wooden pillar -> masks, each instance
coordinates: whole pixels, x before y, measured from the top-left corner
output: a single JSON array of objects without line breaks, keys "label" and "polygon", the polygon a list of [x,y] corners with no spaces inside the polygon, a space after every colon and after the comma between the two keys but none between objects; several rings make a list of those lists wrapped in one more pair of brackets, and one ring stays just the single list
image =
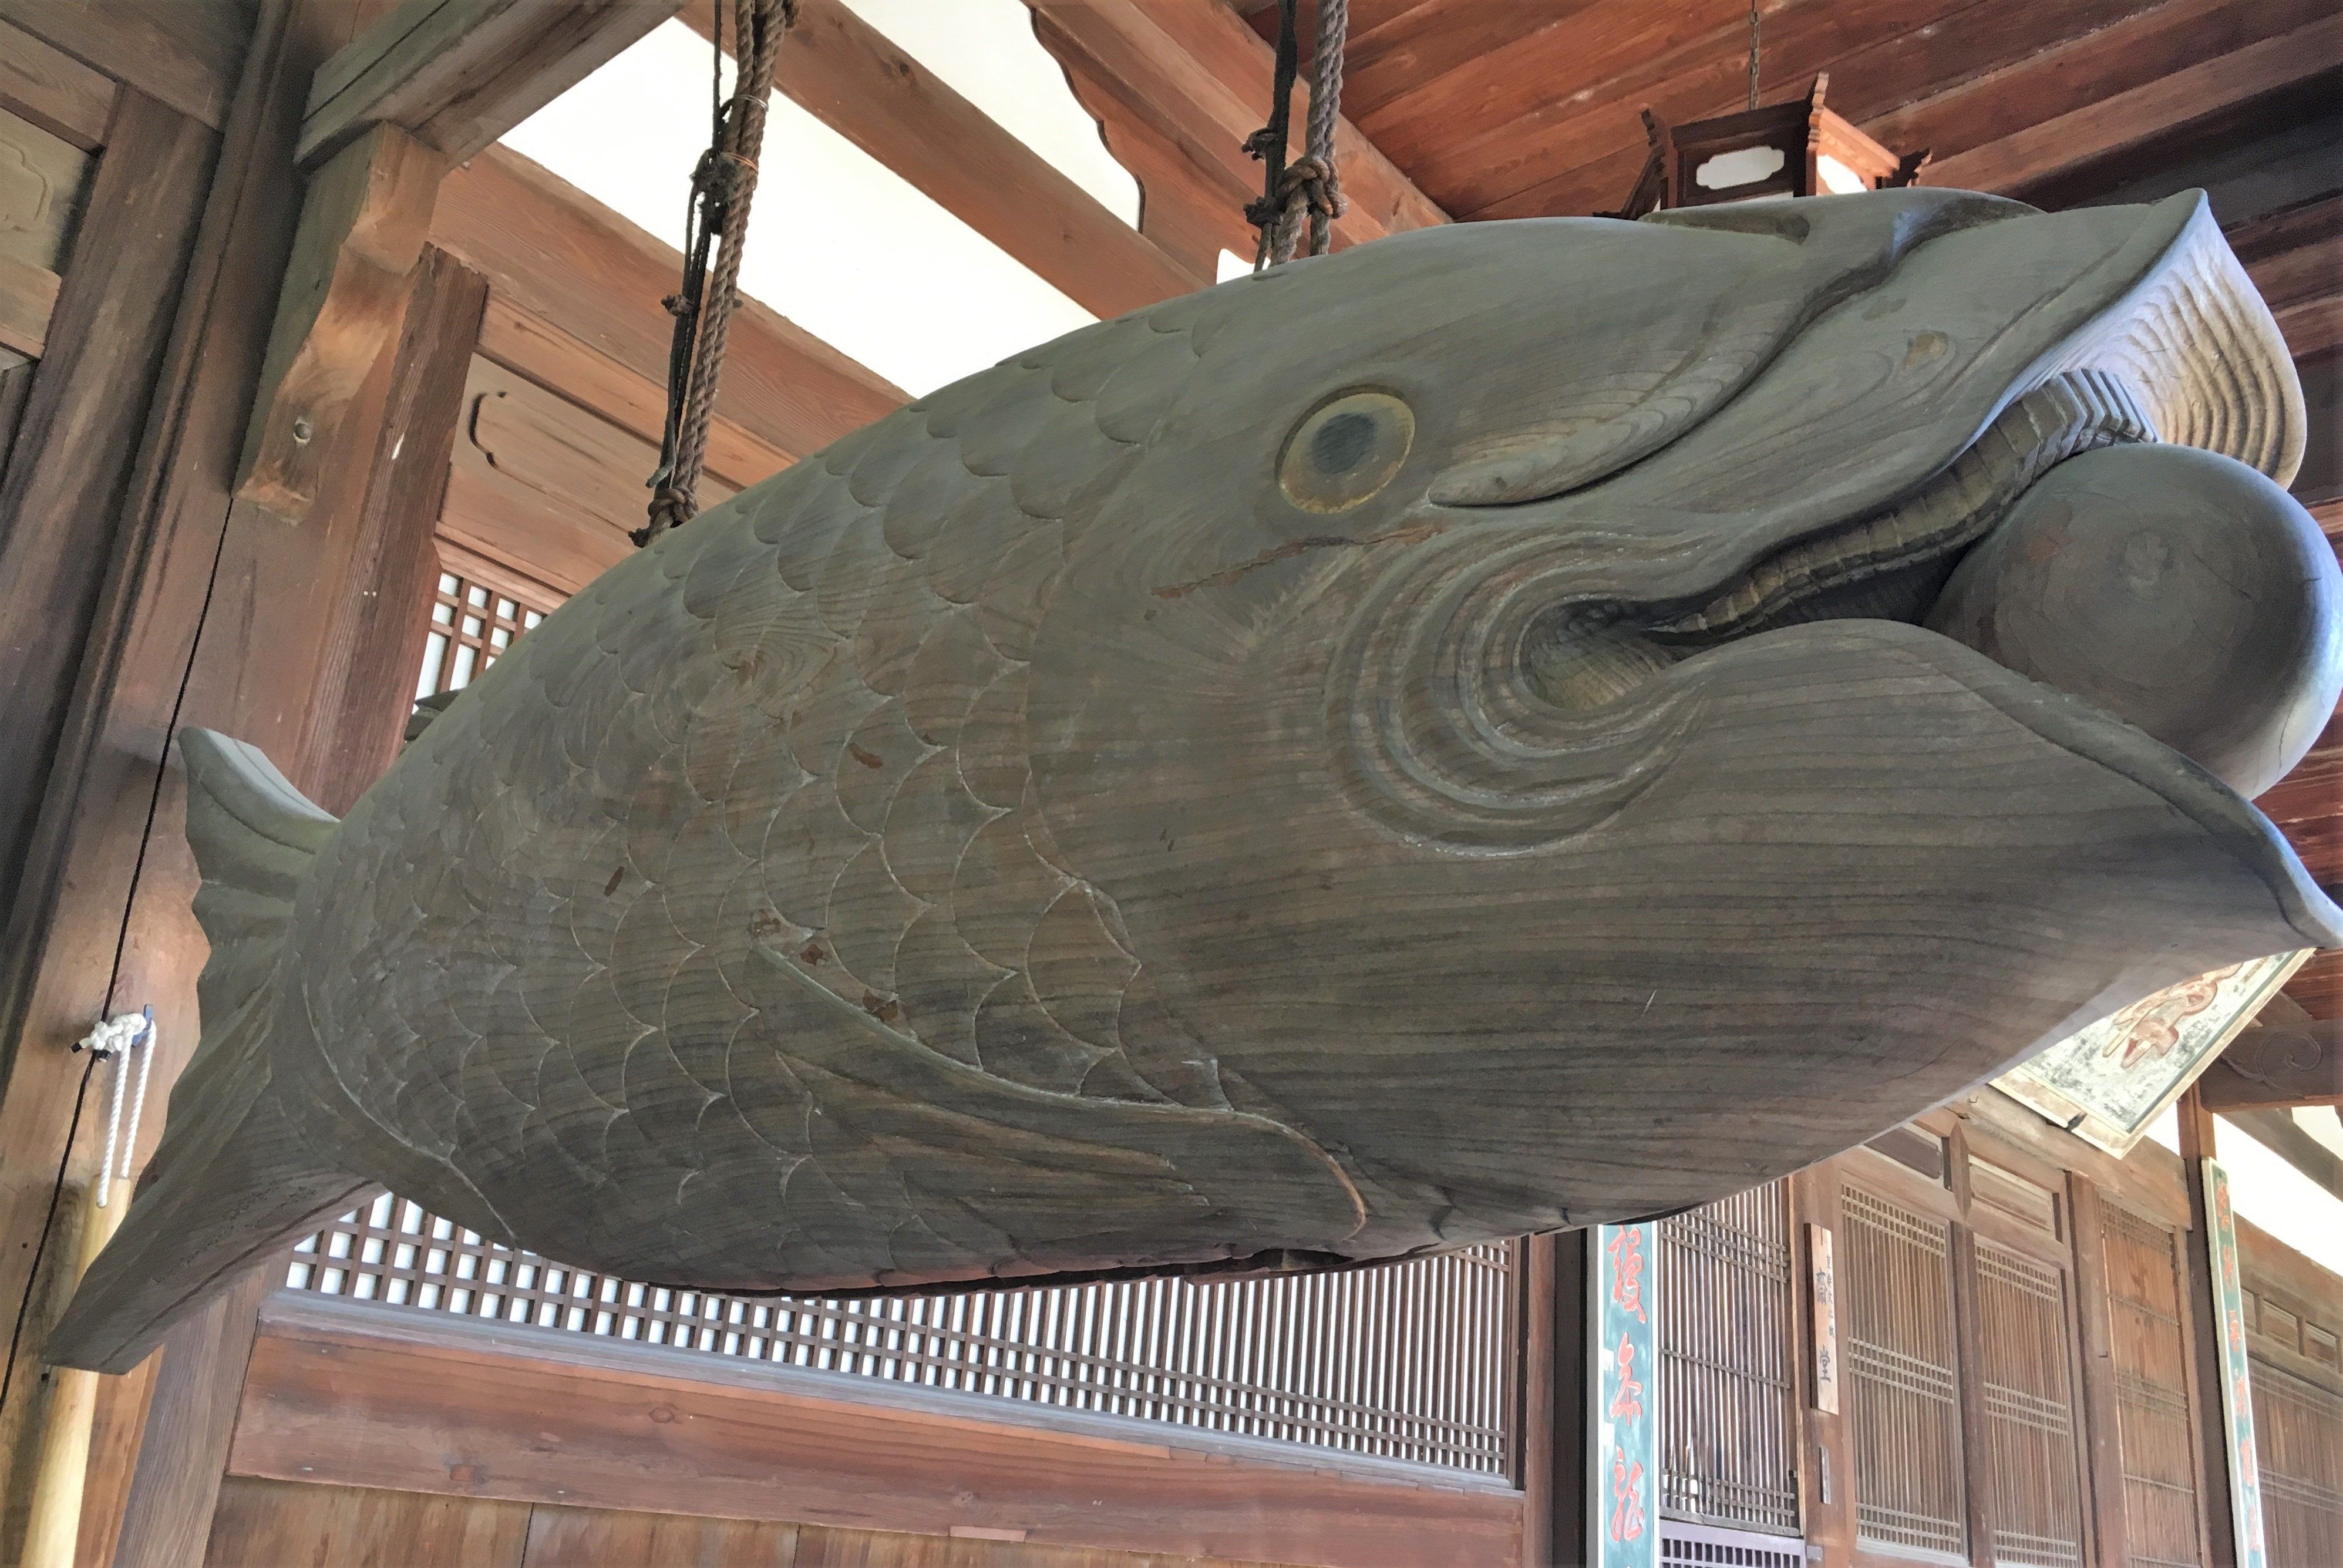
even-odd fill
[{"label": "wooden pillar", "polygon": [[[1800,1395],[1799,1483],[1802,1523],[1813,1561],[1830,1568],[1844,1568],[1854,1562],[1856,1534],[1852,1449],[1847,1438],[1845,1408],[1851,1392],[1842,1363],[1837,1380],[1837,1411],[1817,1409],[1815,1274],[1819,1234],[1831,1238],[1833,1271],[1845,1266],[1837,1165],[1834,1161],[1789,1177],[1794,1266],[1799,1272],[1794,1293],[1798,1338],[1795,1380]],[[1834,1278],[1833,1354],[1842,1354],[1850,1326]]]},{"label": "wooden pillar", "polygon": [[1524,1435],[1522,1483],[1525,1494],[1523,1562],[1525,1568],[1577,1568],[1585,1562],[1589,1526],[1588,1469],[1591,1434],[1589,1298],[1594,1234],[1591,1228],[1531,1239],[1528,1309],[1537,1314],[1527,1341],[1533,1353],[1524,1357]]},{"label": "wooden pillar", "polygon": [[2190,1328],[2200,1464],[2198,1483],[2207,1530],[2207,1562],[2210,1568],[2237,1568],[2234,1522],[2227,1469],[2228,1441],[2220,1394],[2223,1382],[2218,1359],[2220,1323],[2207,1242],[2212,1229],[2206,1203],[2203,1166],[2217,1156],[2217,1123],[2192,1085],[2176,1106],[2190,1218],[2189,1233],[2184,1238],[2187,1274],[2186,1303]]},{"label": "wooden pillar", "polygon": [[[174,306],[188,276],[220,137],[206,126],[127,86],[117,89],[86,211],[0,491],[0,1305],[12,1332],[23,1315],[0,1423],[0,1466],[11,1507],[0,1524],[0,1560],[13,1561],[47,1393],[35,1352],[76,1249],[77,1195],[98,1162],[94,1139],[61,1167],[88,1060],[68,1050],[108,1009],[123,915],[152,791],[152,775],[100,741],[109,691],[127,657],[134,564],[150,539],[156,432],[183,404]],[[78,837],[76,824],[104,818],[110,835],[101,847]],[[101,1390],[99,1420],[108,1422],[122,1390]]]},{"label": "wooden pillar", "polygon": [[1513,1479],[1524,1493],[1522,1562],[1525,1568],[1534,1568],[1550,1555],[1554,1402],[1556,1237],[1548,1234],[1525,1238],[1515,1246],[1520,1272],[1521,1338],[1515,1385],[1517,1448]]},{"label": "wooden pillar", "polygon": [[2068,1172],[2067,1190],[2073,1243],[2081,1373],[2077,1400],[2082,1421],[2083,1472],[2100,1561],[2116,1564],[2127,1561],[2127,1521],[2114,1362],[2113,1329],[2104,1251],[2104,1231],[2097,1185],[2078,1172]]}]

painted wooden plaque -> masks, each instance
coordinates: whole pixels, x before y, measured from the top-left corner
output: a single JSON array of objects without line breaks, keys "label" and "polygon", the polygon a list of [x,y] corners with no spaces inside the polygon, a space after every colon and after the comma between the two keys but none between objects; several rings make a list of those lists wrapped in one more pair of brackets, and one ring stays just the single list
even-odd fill
[{"label": "painted wooden plaque", "polygon": [[2222,968],[2159,991],[2053,1045],[1994,1081],[1994,1085],[2049,1120],[2115,1155],[2126,1155],[2157,1116],[2175,1101],[2311,954],[2306,950]]},{"label": "painted wooden plaque", "polygon": [[2202,1163],[2207,1225],[2207,1241],[2219,1324],[2217,1349],[2235,1548],[2237,1568],[2270,1568],[2264,1537],[2259,1478],[2241,1285],[2234,1218],[2226,1171],[2208,1159]]},{"label": "painted wooden plaque", "polygon": [[1835,1414],[1840,1411],[1838,1333],[1832,1231],[1809,1221],[1806,1226],[1810,1266],[1813,1357],[1813,1402],[1815,1410]]},{"label": "painted wooden plaque", "polygon": [[1597,1227],[1590,1322],[1595,1325],[1592,1462],[1589,1555],[1591,1568],[1658,1568],[1658,1375],[1655,1307],[1645,1287],[1657,1251],[1655,1223]]}]

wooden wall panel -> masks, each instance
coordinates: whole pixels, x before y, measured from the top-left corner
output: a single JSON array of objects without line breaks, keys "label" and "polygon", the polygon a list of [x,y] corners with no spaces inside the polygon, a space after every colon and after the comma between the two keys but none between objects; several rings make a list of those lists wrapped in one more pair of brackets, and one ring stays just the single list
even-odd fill
[{"label": "wooden wall panel", "polygon": [[223,1486],[205,1559],[206,1568],[1272,1568],[1259,1563],[1057,1546],[1015,1540],[1012,1533],[946,1536],[508,1502],[320,1483],[232,1477]]},{"label": "wooden wall panel", "polygon": [[980,1532],[1055,1546],[1363,1568],[1502,1568],[1520,1563],[1521,1494],[1467,1481],[1264,1444],[1206,1449],[1203,1436],[1104,1419],[1029,1423],[913,1391],[851,1390],[818,1374],[750,1364],[668,1369],[673,1350],[485,1324],[420,1324],[380,1309],[278,1298],[270,1307],[253,1357],[229,1467],[233,1473],[498,1498],[933,1534]]},{"label": "wooden wall panel", "polygon": [[800,1529],[795,1523],[701,1518],[680,1515],[538,1505],[532,1510],[526,1548],[526,1568],[608,1568],[615,1564],[689,1564],[693,1568],[801,1568]]},{"label": "wooden wall panel", "polygon": [[[522,1568],[529,1558],[530,1511],[527,1505],[487,1500],[231,1477],[222,1486],[204,1561],[207,1568]],[[603,1556],[602,1563],[696,1563],[693,1558]]]}]

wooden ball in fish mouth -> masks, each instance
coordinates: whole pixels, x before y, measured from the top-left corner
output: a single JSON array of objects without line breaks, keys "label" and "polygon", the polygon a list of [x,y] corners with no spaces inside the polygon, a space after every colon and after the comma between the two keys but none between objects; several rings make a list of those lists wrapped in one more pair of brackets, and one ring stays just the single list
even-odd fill
[{"label": "wooden ball in fish mouth", "polygon": [[1954,571],[1926,624],[2022,674],[2091,701],[2188,757],[2250,799],[2284,777],[2315,741],[2343,690],[2343,573],[2314,519],[2277,484],[2246,465],[2197,447],[2131,445],[2092,451],[2062,463],[2032,486]]}]

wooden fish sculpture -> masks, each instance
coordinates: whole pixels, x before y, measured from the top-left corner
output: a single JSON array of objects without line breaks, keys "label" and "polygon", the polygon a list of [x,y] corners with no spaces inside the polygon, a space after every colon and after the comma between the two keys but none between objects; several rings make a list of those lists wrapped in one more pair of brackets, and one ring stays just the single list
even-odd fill
[{"label": "wooden fish sculpture", "polygon": [[120,1371],[235,1275],[377,1183],[496,1240],[621,1276],[719,1291],[822,1292],[1131,1271],[1332,1265],[1684,1209],[1791,1171],[1878,1133],[2161,985],[2240,959],[2343,940],[2343,919],[2247,799],[2292,764],[2337,701],[2339,582],[2318,530],[2283,492],[2305,426],[2285,347],[2198,197],[2054,215],[1967,193],[1916,190],[1603,219],[1456,225],[1290,265],[1083,329],[920,400],[707,513],[609,571],[514,646],[336,823],[235,740],[183,734],[206,930],[202,1046],[175,1092],[156,1173],[49,1342],[51,1360]]}]

